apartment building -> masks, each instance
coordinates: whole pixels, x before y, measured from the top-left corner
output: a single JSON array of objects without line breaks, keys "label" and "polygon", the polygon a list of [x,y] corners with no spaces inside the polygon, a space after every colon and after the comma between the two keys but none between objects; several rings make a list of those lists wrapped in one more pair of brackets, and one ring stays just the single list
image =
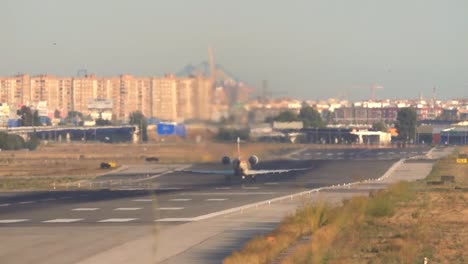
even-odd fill
[{"label": "apartment building", "polygon": [[31,83],[30,76],[22,74],[11,77],[6,77],[0,78],[0,100],[7,103],[12,106],[19,106],[31,102],[31,91],[30,87]]},{"label": "apartment building", "polygon": [[196,79],[194,95],[194,118],[201,120],[207,120],[211,119],[213,94],[213,82],[209,79],[201,77],[197,77]]},{"label": "apartment building", "polygon": [[141,111],[146,117],[153,117],[169,121],[181,121],[189,119],[207,120],[211,118],[213,94],[212,82],[208,79],[203,77],[183,78],[177,78],[172,75],[161,77],[136,77],[126,74],[115,77],[97,77],[93,74],[80,77],[58,77],[50,75],[40,75],[31,77],[27,75],[19,75],[11,77],[0,77],[0,101],[15,107],[23,105],[30,105],[37,106],[39,102],[46,102],[47,112],[49,116],[57,110],[61,112],[62,117],[66,116],[69,111],[77,111],[87,115],[91,113],[89,106],[89,99],[112,99],[112,117],[119,120],[127,120],[130,113],[134,111]]},{"label": "apartment building", "polygon": [[177,79],[173,75],[169,75],[161,78],[154,78],[151,80],[152,88],[152,107],[151,116],[163,120],[172,121],[177,120],[177,107],[178,109],[177,100]]},{"label": "apartment building", "polygon": [[177,117],[178,121],[182,121],[194,118],[194,114],[195,110],[194,111],[195,104],[194,100],[196,79],[194,78],[180,78],[177,83]]}]

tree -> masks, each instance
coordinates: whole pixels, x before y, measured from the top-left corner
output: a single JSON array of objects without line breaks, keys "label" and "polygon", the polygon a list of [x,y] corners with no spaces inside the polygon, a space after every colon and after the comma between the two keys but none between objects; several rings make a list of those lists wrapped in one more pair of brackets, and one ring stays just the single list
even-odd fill
[{"label": "tree", "polygon": [[382,122],[377,122],[372,125],[372,130],[376,131],[380,131],[385,132],[387,131],[386,125]]},{"label": "tree", "polygon": [[24,146],[24,142],[23,138],[17,135],[13,134],[9,134],[5,132],[0,132],[0,149],[5,150],[18,150],[23,148]]},{"label": "tree", "polygon": [[279,115],[274,118],[274,121],[283,122],[288,122],[299,121],[299,120],[298,116],[294,113],[290,111],[282,111],[284,112],[280,112]]},{"label": "tree", "polygon": [[396,130],[397,128],[398,134],[398,139],[402,140],[405,144],[406,143],[411,140],[415,139],[416,126],[416,122],[417,116],[416,111],[412,108],[403,108],[398,111],[397,115],[397,119],[395,125]]},{"label": "tree", "polygon": [[81,112],[75,111],[69,111],[67,116],[66,119],[66,123],[73,123],[74,125],[78,125],[82,124],[83,118],[83,114]]},{"label": "tree", "polygon": [[36,134],[34,133],[30,138],[30,140],[24,144],[26,148],[30,149],[28,150],[33,150],[37,149],[37,148],[40,144],[40,140]]},{"label": "tree", "polygon": [[145,141],[149,140],[148,139],[147,132],[147,121],[145,116],[139,111],[135,111],[129,114],[129,123],[132,125],[138,126],[138,127],[140,130],[142,136],[142,140]]},{"label": "tree", "polygon": [[223,128],[223,127],[219,129],[217,136],[216,136],[218,140],[229,141],[235,141],[238,137],[243,140],[248,140],[250,135],[250,134],[249,130],[245,129],[238,130],[225,128]]},{"label": "tree", "polygon": [[110,126],[112,124],[111,121],[105,119],[99,118],[95,120],[95,125],[98,126]]},{"label": "tree", "polygon": [[301,109],[299,115],[298,114],[299,119],[303,121],[305,129],[306,128],[313,127],[317,128],[324,127],[325,125],[323,121],[319,112],[315,109],[307,105],[304,105]]},{"label": "tree", "polygon": [[54,118],[61,118],[61,113],[57,108],[54,112]]},{"label": "tree", "polygon": [[17,115],[20,116],[21,116],[21,126],[31,126],[40,125],[40,121],[39,117],[38,112],[37,110],[33,111],[30,107],[24,106],[22,106],[20,110],[17,111]]}]

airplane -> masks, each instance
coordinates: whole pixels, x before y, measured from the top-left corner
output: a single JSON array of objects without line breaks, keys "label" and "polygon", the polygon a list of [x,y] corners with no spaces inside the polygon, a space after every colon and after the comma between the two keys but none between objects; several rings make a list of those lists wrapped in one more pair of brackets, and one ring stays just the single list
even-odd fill
[{"label": "airplane", "polygon": [[259,163],[259,158],[255,155],[250,156],[248,160],[241,159],[240,143],[240,139],[238,136],[237,141],[237,158],[231,160],[228,156],[224,156],[221,161],[223,165],[227,165],[232,164],[232,170],[182,170],[185,172],[204,174],[218,174],[226,176],[226,181],[230,182],[232,176],[236,176],[244,180],[248,178],[255,183],[257,175],[277,173],[284,173],[294,171],[306,170],[309,168],[287,169],[265,170],[255,170],[251,168]]}]

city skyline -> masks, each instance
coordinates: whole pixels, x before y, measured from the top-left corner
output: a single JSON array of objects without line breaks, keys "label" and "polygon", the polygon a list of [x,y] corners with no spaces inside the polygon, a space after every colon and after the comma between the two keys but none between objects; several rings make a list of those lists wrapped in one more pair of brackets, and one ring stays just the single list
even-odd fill
[{"label": "city skyline", "polygon": [[216,60],[259,91],[263,80],[268,80],[270,91],[296,98],[325,98],[343,95],[353,100],[368,99],[371,84],[380,85],[385,88],[376,92],[376,98],[415,98],[421,93],[427,97],[431,96],[433,87],[437,87],[437,97],[443,99],[467,97],[468,81],[465,76],[468,69],[468,21],[465,17],[468,3],[461,1],[442,2],[438,1],[355,1],[349,2],[327,1],[298,1],[294,3],[272,3],[268,1],[239,1],[223,4],[225,12],[213,10],[220,5],[215,1],[176,1],[162,2],[141,0],[137,4],[127,1],[82,1],[78,3],[57,0],[31,1],[24,0],[1,3],[4,14],[0,18],[0,27],[6,39],[0,45],[0,76],[10,76],[20,72],[35,75],[47,73],[62,76],[73,76],[81,68],[100,76],[113,76],[125,73],[137,76],[162,76],[167,73],[175,73],[188,63],[196,64],[207,59],[207,46],[213,46]]},{"label": "city skyline", "polygon": [[[0,104],[12,105],[11,111],[24,105],[29,106],[42,107],[43,116],[53,117],[58,110],[63,118],[71,111],[76,111],[88,115],[100,116],[100,111],[106,112],[107,119],[120,120],[127,120],[130,113],[139,111],[146,116],[158,118],[162,120],[179,121],[190,119],[208,120],[213,117],[213,99],[212,80],[202,77],[178,78],[173,75],[169,75],[158,77],[138,77],[130,75],[124,75],[108,77],[99,77],[95,75],[89,75],[77,77],[46,75],[32,76],[24,74],[8,77],[0,77]],[[101,99],[105,107],[96,106]],[[5,116],[11,116],[11,113],[5,113]]]}]

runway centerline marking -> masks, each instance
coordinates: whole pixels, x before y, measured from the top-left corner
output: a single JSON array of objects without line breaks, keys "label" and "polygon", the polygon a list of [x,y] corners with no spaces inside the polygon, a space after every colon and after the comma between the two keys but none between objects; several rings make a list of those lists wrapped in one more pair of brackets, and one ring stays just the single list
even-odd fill
[{"label": "runway centerline marking", "polygon": [[36,201],[26,201],[22,202],[17,203],[19,204],[29,204],[36,203]]},{"label": "runway centerline marking", "polygon": [[253,190],[260,189],[260,187],[242,187],[242,189],[249,190]]},{"label": "runway centerline marking", "polygon": [[58,200],[54,198],[49,198],[40,200],[38,201],[44,202]]},{"label": "runway centerline marking", "polygon": [[107,219],[98,221],[100,223],[115,223],[128,222],[133,221],[139,219],[137,218],[109,218],[111,219]]},{"label": "runway centerline marking", "polygon": [[266,182],[268,183],[264,183],[264,185],[277,185],[280,183],[278,182]]},{"label": "runway centerline marking", "polygon": [[0,207],[4,207],[9,206],[12,204],[6,203],[4,204],[0,204]]},{"label": "runway centerline marking", "polygon": [[57,219],[55,219],[43,221],[41,222],[45,223],[69,223],[76,222],[84,220],[85,219],[72,219],[61,218]]},{"label": "runway centerline marking", "polygon": [[193,199],[189,198],[174,198],[176,199],[171,199],[168,201],[181,202],[190,201]]},{"label": "runway centerline marking", "polygon": [[185,208],[183,207],[159,207],[161,208],[157,208],[157,210],[182,210]]},{"label": "runway centerline marking", "polygon": [[113,210],[120,211],[133,211],[140,210],[143,208],[141,207],[124,207],[120,208],[116,208]]},{"label": "runway centerline marking", "polygon": [[232,188],[230,187],[217,187],[214,189],[219,190],[228,190]]},{"label": "runway centerline marking", "polygon": [[0,219],[0,224],[16,223],[24,222],[29,221],[31,220],[29,219]]},{"label": "runway centerline marking", "polygon": [[163,219],[158,219],[154,221],[156,222],[190,222],[194,221],[193,218],[161,218]]},{"label": "runway centerline marking", "polygon": [[154,200],[150,199],[136,199],[131,201],[135,202],[151,202]]},{"label": "runway centerline marking", "polygon": [[205,199],[205,201],[224,201],[228,199],[226,198],[208,198],[210,199]]},{"label": "runway centerline marking", "polygon": [[196,193],[184,193],[178,194],[184,196],[184,195],[197,196],[216,196],[235,195],[271,195],[277,193],[275,192],[260,192],[262,191],[256,192],[249,192],[245,191],[247,192],[214,192]]},{"label": "runway centerline marking", "polygon": [[100,209],[98,208],[74,208],[76,209],[72,209],[72,211],[95,211]]}]

